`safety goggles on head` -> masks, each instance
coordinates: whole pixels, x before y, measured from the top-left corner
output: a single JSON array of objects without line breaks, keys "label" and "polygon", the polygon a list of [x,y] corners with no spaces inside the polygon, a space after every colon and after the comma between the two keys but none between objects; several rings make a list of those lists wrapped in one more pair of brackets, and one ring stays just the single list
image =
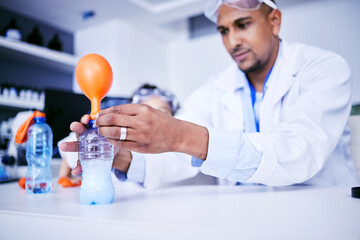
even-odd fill
[{"label": "safety goggles on head", "polygon": [[170,104],[171,110],[173,115],[178,109],[179,108],[179,104],[174,94],[166,90],[162,90],[158,88],[140,88],[140,89],[136,91],[132,98],[132,103],[139,103],[148,98],[153,96],[157,96],[159,97]]},{"label": "safety goggles on head", "polygon": [[270,0],[208,0],[206,4],[204,12],[205,16],[213,22],[216,23],[217,21],[218,15],[218,11],[221,5],[224,4],[229,6],[235,8],[242,10],[255,10],[259,9],[262,3],[263,3],[274,9],[278,9],[275,3]]}]

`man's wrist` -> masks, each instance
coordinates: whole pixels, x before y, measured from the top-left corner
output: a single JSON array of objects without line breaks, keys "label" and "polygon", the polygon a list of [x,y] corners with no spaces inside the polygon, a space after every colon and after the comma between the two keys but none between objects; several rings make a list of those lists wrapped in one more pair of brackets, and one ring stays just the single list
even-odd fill
[{"label": "man's wrist", "polygon": [[178,124],[179,128],[178,129],[177,136],[173,139],[176,139],[175,146],[176,144],[176,152],[180,152],[188,154],[194,157],[202,160],[206,160],[208,150],[209,134],[208,130],[205,127],[185,121],[177,120],[181,123]]},{"label": "man's wrist", "polygon": [[129,169],[132,158],[131,152],[126,150],[119,150],[119,152],[114,156],[113,167],[114,168],[119,170],[125,173],[127,173]]}]

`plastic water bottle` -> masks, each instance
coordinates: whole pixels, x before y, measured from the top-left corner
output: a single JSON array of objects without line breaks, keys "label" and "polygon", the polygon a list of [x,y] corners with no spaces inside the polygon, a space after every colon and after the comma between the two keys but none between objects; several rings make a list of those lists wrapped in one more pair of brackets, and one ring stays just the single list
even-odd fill
[{"label": "plastic water bottle", "polygon": [[45,114],[43,113],[37,112],[34,119],[35,123],[28,128],[27,135],[28,139],[26,143],[26,158],[28,167],[25,179],[26,179],[25,184],[26,190],[28,194],[47,193],[51,191],[52,185],[52,177],[51,173],[50,164],[52,157],[52,142],[53,136],[52,131],[49,125],[45,121]]},{"label": "plastic water bottle", "polygon": [[79,136],[79,158],[82,169],[82,181],[80,189],[80,202],[85,205],[96,204],[109,204],[113,202],[114,198],[114,189],[111,177],[111,171],[114,154],[113,153],[113,146],[109,143],[107,139],[99,134],[96,126],[95,125],[95,120],[90,120],[89,125],[89,129]]}]

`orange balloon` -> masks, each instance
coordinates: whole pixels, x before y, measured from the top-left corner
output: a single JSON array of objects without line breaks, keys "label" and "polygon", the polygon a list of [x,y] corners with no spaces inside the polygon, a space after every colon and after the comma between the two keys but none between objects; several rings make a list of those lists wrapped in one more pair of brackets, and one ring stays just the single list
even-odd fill
[{"label": "orange balloon", "polygon": [[91,111],[90,118],[95,120],[95,115],[100,111],[100,107],[101,101],[106,95],[109,91],[111,87],[113,80],[113,75],[111,66],[105,58],[97,54],[88,54],[81,58],[78,63],[76,67],[75,73],[77,82],[79,86],[82,91],[87,97],[91,102]]}]

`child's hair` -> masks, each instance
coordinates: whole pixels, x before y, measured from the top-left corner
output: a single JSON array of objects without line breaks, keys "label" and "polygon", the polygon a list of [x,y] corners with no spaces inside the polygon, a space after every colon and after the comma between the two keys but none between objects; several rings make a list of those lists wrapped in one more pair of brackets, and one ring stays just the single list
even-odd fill
[{"label": "child's hair", "polygon": [[139,103],[143,101],[145,99],[151,96],[158,96],[165,101],[169,103],[171,110],[172,115],[174,115],[179,108],[180,106],[174,94],[167,90],[164,90],[157,87],[157,86],[146,83],[145,83],[138,88],[132,96],[131,98],[131,102],[134,103]]}]

